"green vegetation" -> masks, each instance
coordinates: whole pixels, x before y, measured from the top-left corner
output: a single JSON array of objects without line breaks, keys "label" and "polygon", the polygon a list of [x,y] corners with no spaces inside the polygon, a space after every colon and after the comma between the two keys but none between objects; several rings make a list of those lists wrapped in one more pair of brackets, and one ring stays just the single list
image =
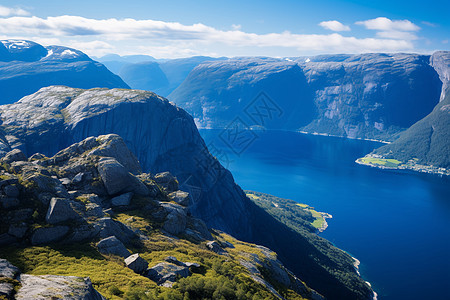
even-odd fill
[{"label": "green vegetation", "polygon": [[297,228],[301,227],[311,232],[315,232],[317,229],[321,228],[324,223],[324,219],[321,213],[317,212],[311,207],[305,204],[300,204],[292,200],[281,198],[267,194],[251,191],[246,191],[246,195],[254,202],[283,223],[293,228]]},{"label": "green vegetation", "polygon": [[[443,168],[450,169],[450,88],[446,92],[446,96],[433,110],[430,114],[413,125],[408,129],[400,134],[399,138],[392,143],[381,147],[373,151],[373,154],[388,158],[392,158],[406,162],[416,158],[418,164],[425,166],[433,166],[436,168]],[[413,165],[407,169],[414,169],[419,171],[425,167]]]},{"label": "green vegetation", "polygon": [[364,164],[366,164],[378,166],[383,166],[387,168],[397,168],[402,162],[395,159],[389,159],[373,157],[368,156],[366,157],[361,158],[358,160]]}]

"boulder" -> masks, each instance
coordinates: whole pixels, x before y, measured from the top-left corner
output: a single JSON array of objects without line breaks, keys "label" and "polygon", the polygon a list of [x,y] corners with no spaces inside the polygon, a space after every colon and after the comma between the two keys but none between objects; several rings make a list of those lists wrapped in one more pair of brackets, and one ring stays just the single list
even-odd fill
[{"label": "boulder", "polygon": [[10,218],[10,222],[13,223],[17,223],[26,221],[31,219],[34,211],[32,208],[26,208],[22,209],[18,209],[12,212],[11,213]]},{"label": "boulder", "polygon": [[20,203],[20,201],[16,198],[7,197],[3,196],[0,196],[0,202],[3,208],[6,209],[11,209],[17,207]]},{"label": "boulder", "polygon": [[65,238],[63,242],[67,244],[80,242],[82,241],[89,240],[95,237],[99,234],[99,228],[94,226],[92,226],[89,224],[84,224],[77,227],[73,228],[72,232],[69,236]]},{"label": "boulder", "polygon": [[125,263],[127,267],[131,269],[136,273],[141,274],[143,273],[147,270],[148,266],[148,262],[141,257],[140,257],[138,253],[128,256],[125,260]]},{"label": "boulder", "polygon": [[56,226],[54,227],[45,227],[36,229],[33,234],[31,240],[32,245],[39,245],[46,244],[57,241],[64,237],[68,232],[70,227],[66,226]]},{"label": "boulder", "polygon": [[170,193],[168,196],[170,200],[175,202],[183,206],[188,206],[189,204],[189,200],[190,198],[189,193],[181,191],[177,191]]},{"label": "boulder", "polygon": [[99,229],[100,238],[106,238],[114,235],[118,239],[124,243],[128,243],[130,240],[136,236],[134,232],[128,227],[121,222],[117,222],[108,217],[106,217],[98,220],[96,225]]},{"label": "boulder", "polygon": [[80,183],[83,179],[83,178],[85,175],[85,173],[81,172],[79,173],[77,173],[73,178],[71,181],[72,184],[76,184]]},{"label": "boulder", "polygon": [[114,158],[105,157],[101,159],[98,164],[98,171],[107,191],[109,195],[115,195],[120,193],[129,192],[133,192],[139,195],[147,196],[149,192],[146,186],[137,178],[133,175],[127,171],[127,169]]},{"label": "boulder", "polygon": [[12,283],[4,282],[0,282],[0,299],[4,299],[6,298],[2,298],[2,296],[7,298],[5,299],[11,299],[11,297],[13,293],[14,289],[14,285]]},{"label": "boulder", "polygon": [[129,150],[127,146],[123,140],[119,135],[115,134],[110,134],[106,135],[102,135],[97,138],[97,141],[101,144],[89,153],[91,155],[96,155],[106,157],[110,157],[114,158],[130,172],[133,174],[140,174],[141,170],[139,162],[135,155]]},{"label": "boulder", "polygon": [[66,199],[60,198],[52,198],[47,212],[46,219],[47,223],[51,224],[55,224],[70,220],[76,219],[80,217],[73,209],[71,205],[71,201]]},{"label": "boulder", "polygon": [[60,299],[81,300],[104,300],[105,298],[94,289],[89,278],[85,278],[73,276],[42,275],[38,276],[23,274],[20,277],[21,286],[16,295],[16,300],[27,300],[31,299],[36,300]]},{"label": "boulder", "polygon": [[3,233],[5,234],[0,234],[0,246],[6,246],[10,245],[15,242],[16,242],[16,238],[7,233]]},{"label": "boulder", "polygon": [[126,248],[122,242],[114,236],[110,236],[110,237],[102,239],[97,245],[99,252],[106,255],[110,255],[110,254],[119,256],[125,258],[129,257],[130,253]]},{"label": "boulder", "polygon": [[131,200],[133,196],[133,192],[129,192],[112,198],[111,203],[112,206],[126,206],[130,205]]},{"label": "boulder", "polygon": [[176,235],[182,233],[186,229],[187,221],[187,215],[185,210],[181,206],[170,203],[162,203],[162,205],[168,213],[165,221],[163,225],[163,229],[167,232],[171,234]]},{"label": "boulder", "polygon": [[206,245],[210,250],[218,254],[225,254],[226,252],[220,245],[217,241],[211,241],[206,244]]},{"label": "boulder", "polygon": [[146,277],[154,281],[159,285],[163,285],[164,283],[169,282],[173,283],[179,276],[184,278],[189,276],[190,274],[189,268],[185,266],[180,266],[166,262],[162,262],[147,270]]},{"label": "boulder", "polygon": [[0,259],[0,277],[4,277],[8,278],[13,279],[19,274],[19,269],[10,263],[8,260],[4,259]]},{"label": "boulder", "polygon": [[25,155],[21,150],[17,149],[14,149],[10,151],[2,158],[3,162],[10,164],[11,163],[15,161],[27,161],[27,157]]},{"label": "boulder", "polygon": [[19,223],[21,224],[14,224],[10,225],[8,232],[8,234],[17,238],[23,238],[26,233],[28,229],[28,228],[27,224],[23,223]]},{"label": "boulder", "polygon": [[16,185],[6,185],[3,189],[5,194],[9,197],[11,197],[15,198],[19,196],[19,190]]},{"label": "boulder", "polygon": [[176,178],[169,172],[163,172],[155,175],[155,182],[162,186],[165,190],[169,192],[173,192],[178,190],[178,182]]}]

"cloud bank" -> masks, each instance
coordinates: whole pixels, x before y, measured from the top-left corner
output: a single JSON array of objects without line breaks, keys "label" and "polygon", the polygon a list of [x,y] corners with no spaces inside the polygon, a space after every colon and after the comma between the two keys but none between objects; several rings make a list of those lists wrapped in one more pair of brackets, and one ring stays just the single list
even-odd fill
[{"label": "cloud bank", "polygon": [[[378,31],[374,37],[364,37],[346,36],[340,33],[322,34],[300,34],[289,32],[258,34],[243,31],[239,25],[232,25],[232,30],[221,30],[200,23],[187,25],[176,22],[167,22],[154,20],[118,19],[94,19],[67,15],[43,18],[35,16],[29,16],[19,15],[27,12],[15,11],[15,15],[5,11],[2,16],[0,10],[0,31],[2,37],[17,38],[34,38],[38,41],[59,40],[65,45],[72,46],[93,55],[100,55],[113,52],[124,54],[136,54],[151,50],[157,52],[148,54],[163,57],[180,57],[189,53],[193,55],[223,55],[227,56],[242,55],[259,55],[284,56],[308,55],[318,53],[345,53],[410,51],[414,49],[413,41],[416,37],[415,32],[421,28],[407,20],[395,21],[384,18],[355,22],[369,29]],[[318,24],[324,28],[333,31],[350,31],[349,27],[337,21],[325,21]]]}]

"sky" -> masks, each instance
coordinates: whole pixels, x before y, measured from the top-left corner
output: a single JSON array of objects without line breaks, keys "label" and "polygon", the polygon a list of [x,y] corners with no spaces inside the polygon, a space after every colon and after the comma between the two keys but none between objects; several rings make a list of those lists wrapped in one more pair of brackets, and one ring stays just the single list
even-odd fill
[{"label": "sky", "polygon": [[421,1],[409,0],[374,0],[370,1],[356,0],[334,1],[325,0],[303,1],[299,0],[257,1],[234,0],[222,1],[203,1],[101,0],[79,1],[30,0],[8,1],[0,0],[0,39],[27,39],[46,45],[61,45],[78,49],[92,56],[101,56],[112,53],[123,55],[144,54],[159,58],[175,58],[199,55],[214,56],[258,56],[289,57],[339,53],[398,52],[431,53],[437,50],[450,50],[450,1],[438,0]]}]

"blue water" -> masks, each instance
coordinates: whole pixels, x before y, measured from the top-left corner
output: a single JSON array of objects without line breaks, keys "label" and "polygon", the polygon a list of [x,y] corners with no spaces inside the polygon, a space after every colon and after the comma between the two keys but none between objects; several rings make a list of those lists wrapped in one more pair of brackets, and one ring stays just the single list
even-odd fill
[{"label": "blue water", "polygon": [[290,199],[313,206],[318,210],[333,214],[328,229],[321,235],[360,260],[360,270],[364,279],[370,282],[381,300],[404,299],[450,299],[450,194],[450,179],[426,174],[389,171],[354,164],[355,159],[368,153],[382,144],[374,142],[308,135],[298,133],[274,131],[259,132],[256,138],[244,145],[246,149],[231,148],[224,143],[218,130],[201,130],[202,135],[212,152],[232,173],[237,183],[244,189],[263,192]]}]

